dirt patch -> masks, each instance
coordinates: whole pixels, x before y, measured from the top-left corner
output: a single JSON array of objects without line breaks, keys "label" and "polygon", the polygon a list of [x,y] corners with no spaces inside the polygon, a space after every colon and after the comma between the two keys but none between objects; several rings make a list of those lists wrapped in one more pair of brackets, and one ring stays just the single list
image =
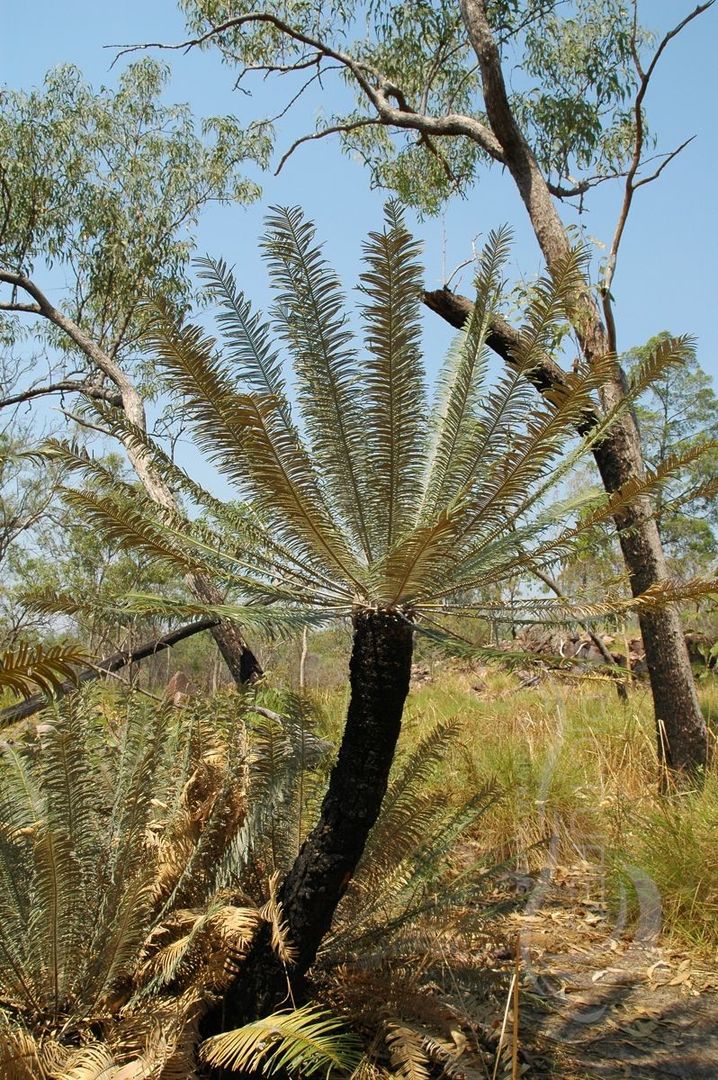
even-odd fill
[{"label": "dirt patch", "polygon": [[718,973],[693,957],[657,945],[660,928],[660,900],[646,880],[635,874],[635,885],[640,898],[640,917],[630,933],[623,912],[617,916],[602,893],[602,878],[595,868],[585,865],[557,869],[544,877],[516,882],[527,893],[526,905],[506,918],[505,978],[513,965],[509,955],[518,944],[521,976],[520,1037],[523,1076],[579,1080],[631,1078],[637,1080],[713,1080],[718,1079]]}]

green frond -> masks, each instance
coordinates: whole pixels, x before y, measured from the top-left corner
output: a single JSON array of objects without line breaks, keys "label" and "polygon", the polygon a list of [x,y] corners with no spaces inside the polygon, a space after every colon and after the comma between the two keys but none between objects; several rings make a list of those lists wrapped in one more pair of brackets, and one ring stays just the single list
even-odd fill
[{"label": "green frond", "polygon": [[69,980],[76,973],[75,932],[77,926],[78,906],[82,900],[81,882],[82,873],[69,836],[41,825],[33,843],[34,871],[31,912],[28,929],[30,963],[34,976],[34,990],[42,1004],[56,1016],[63,1007]]},{"label": "green frond", "polygon": [[285,538],[302,552],[310,552],[327,569],[338,570],[346,581],[357,584],[357,566],[325,504],[315,471],[295,430],[288,429],[274,395],[239,393],[229,367],[217,354],[214,340],[205,337],[198,327],[188,325],[178,328],[174,323],[170,310],[159,305],[145,342],[172,377],[173,389],[185,398],[187,411],[197,443],[239,489],[253,497],[281,538]]},{"label": "green frond", "polygon": [[641,395],[661,378],[672,367],[683,365],[695,356],[695,339],[687,334],[676,337],[661,337],[647,355],[642,356],[640,361],[632,371],[628,381],[627,392],[632,401],[636,401]]},{"label": "green frond", "polygon": [[575,429],[588,406],[593,405],[593,396],[605,382],[614,363],[611,357],[593,364],[590,370],[573,377],[569,386],[556,403],[548,402],[534,407],[513,439],[493,468],[484,471],[474,484],[470,482],[456,498],[462,502],[463,521],[459,537],[470,536],[476,531],[495,533],[506,525],[526,503],[528,494],[547,474],[553,479],[556,459],[575,436]]},{"label": "green frond", "polygon": [[[108,489],[116,494],[121,491],[130,499],[141,496],[136,487],[118,477],[115,470],[108,468],[104,463],[93,456],[87,448],[73,441],[69,442],[54,438],[50,438],[43,443],[37,452],[42,461],[51,461],[60,463],[65,474],[78,473],[94,482],[100,489]],[[117,410],[109,410],[108,415],[113,416]]]},{"label": "green frond", "polygon": [[576,247],[556,261],[550,274],[542,276],[533,284],[524,313],[525,317],[519,332],[520,342],[511,359],[525,373],[541,362],[546,353],[554,352],[556,338],[571,320],[570,312],[585,286],[586,270],[590,255],[586,248]]},{"label": "green frond", "polygon": [[360,277],[360,289],[366,298],[362,311],[368,355],[364,365],[365,423],[364,437],[371,485],[368,494],[374,556],[381,557],[416,520],[421,498],[426,460],[427,435],[426,396],[420,345],[420,312],[422,269],[418,261],[419,246],[406,229],[398,203],[390,202],[385,209],[386,227],[382,233],[371,233],[364,247],[365,270]]},{"label": "green frond", "polygon": [[[507,442],[507,433],[503,432],[501,448],[495,453],[481,440],[463,490],[457,493],[450,505],[439,512],[431,525],[421,527],[405,538],[389,556],[383,574],[393,601],[415,602],[432,593],[457,571],[462,572],[477,550],[505,534],[527,505],[527,492],[546,476],[553,478],[555,461],[569,441],[574,438],[574,425],[605,378],[605,366],[599,363],[581,378],[577,378],[555,406],[551,403],[535,407],[528,422],[524,419],[523,428]],[[483,431],[493,439],[499,429],[491,424],[496,417],[488,417]],[[498,406],[500,412],[506,403],[503,399]],[[507,386],[517,385],[509,378]]]},{"label": "green frond", "polygon": [[5,651],[0,654],[0,689],[8,689],[25,698],[30,697],[38,689],[50,696],[59,689],[64,681],[77,682],[77,673],[74,665],[85,665],[88,659],[86,652],[78,647],[69,645],[47,646],[20,642],[14,649]]},{"label": "green frond", "polygon": [[[269,523],[264,520],[255,506],[249,503],[225,502],[215,497],[195,481],[168,456],[145,432],[130,423],[124,415],[116,415],[106,419],[106,425],[125,445],[143,453],[168,485],[185,496],[220,528],[224,558],[230,560],[231,552],[227,552],[227,537],[231,537],[245,560],[251,560],[258,570],[296,582],[300,588],[310,586],[322,591],[337,591],[336,577],[329,577],[316,562],[279,542]],[[194,534],[199,527],[196,520],[190,524]]]},{"label": "green frond", "polygon": [[105,903],[100,910],[100,925],[103,931],[101,941],[96,934],[90,959],[90,978],[84,987],[79,987],[78,1002],[90,1012],[101,1002],[108,1000],[112,993],[125,986],[126,982],[136,971],[137,959],[151,923],[154,896],[153,865],[147,865],[145,852],[145,865],[134,877],[130,876],[122,881],[117,903],[110,911]]},{"label": "green frond", "polygon": [[73,489],[63,488],[62,493],[63,501],[77,512],[79,517],[92,526],[96,527],[109,542],[122,549],[139,551],[151,561],[184,572],[197,572],[208,567],[199,557],[193,558],[187,544],[173,543],[172,530],[164,527],[156,518],[149,517],[131,505],[114,497]]},{"label": "green frond", "polygon": [[276,296],[273,312],[274,323],[291,350],[297,382],[297,396],[306,429],[311,441],[311,453],[319,468],[334,505],[339,509],[365,559],[371,563],[372,549],[366,521],[368,476],[365,464],[364,422],[361,400],[361,384],[356,352],[345,311],[345,298],[335,274],[323,257],[321,246],[315,242],[315,226],[306,220],[301,209],[273,207],[267,219],[267,230],[262,246]]},{"label": "green frond", "polygon": [[29,916],[30,900],[27,878],[27,844],[18,843],[5,835],[0,835],[0,998],[8,1002],[14,1002],[31,1011],[36,1010],[38,1003],[32,983],[32,973],[28,963],[24,929]]},{"label": "green frond", "polygon": [[249,629],[255,629],[275,641],[294,636],[305,627],[321,627],[329,618],[348,617],[352,613],[350,604],[316,606],[314,609],[304,607],[274,604],[266,606],[260,604],[252,605],[215,604],[178,600],[171,597],[138,593],[126,593],[121,600],[113,596],[97,596],[88,601],[58,590],[45,589],[23,594],[23,602],[35,610],[59,614],[91,613],[100,610],[114,613],[121,612],[138,615],[170,616],[185,619],[206,616],[213,616],[235,622]]},{"label": "green frond", "polygon": [[482,432],[477,412],[488,369],[488,352],[486,341],[491,317],[500,298],[502,286],[501,272],[508,256],[511,231],[505,228],[490,233],[482,253],[475,281],[475,302],[467,325],[451,347],[438,378],[436,400],[431,421],[433,443],[429,457],[431,468],[427,481],[421,518],[431,518],[438,506],[446,504],[466,482],[468,469],[474,458],[474,447]]},{"label": "green frond", "polygon": [[[360,450],[356,426],[350,423],[354,397],[346,393],[346,358],[341,349],[335,350],[336,340],[327,310],[332,306],[330,293],[335,283],[333,276],[324,270],[317,250],[310,248],[314,229],[301,220],[301,214],[297,210],[277,211],[268,220],[269,229],[265,245],[270,263],[275,269],[277,283],[287,278],[296,288],[283,293],[278,304],[278,316],[295,351],[298,375],[316,379],[316,359],[327,364],[327,371],[320,375],[312,393],[307,394],[307,410],[320,408],[320,395],[328,385],[339,409],[336,415],[315,417],[314,453],[324,480],[331,479],[335,453],[340,449],[340,479],[333,494],[340,502],[346,491],[356,488],[356,467],[347,453],[344,438],[354,438],[354,451]],[[235,364],[240,379],[255,393],[269,395],[275,399],[288,436],[299,442],[286,397],[279,355],[271,346],[268,325],[254,315],[243,293],[237,291],[234,277],[223,261],[198,260],[204,271],[199,275],[206,280],[211,294],[221,305],[217,320],[222,332],[227,362]],[[361,516],[361,501],[354,490],[354,502]]]},{"label": "green frond", "polygon": [[206,282],[209,295],[220,305],[216,318],[225,346],[224,355],[231,364],[238,381],[244,383],[253,391],[274,396],[288,430],[294,427],[287,399],[280,355],[272,346],[269,326],[252,310],[250,301],[237,287],[233,273],[224,261],[204,258],[195,261],[201,269],[198,276]]},{"label": "green frond", "polygon": [[332,746],[314,733],[319,710],[306,694],[285,693],[281,695],[277,706],[282,713],[262,709],[252,717],[248,730],[250,752],[247,786],[247,818],[239,836],[232,866],[244,866],[255,887],[263,889],[265,880],[276,871],[286,872],[295,857],[311,824],[314,806],[324,787],[324,765]]},{"label": "green frond", "polygon": [[[402,861],[408,851],[416,847],[422,836],[426,823],[420,819],[418,803],[422,796],[427,782],[449,747],[455,740],[461,728],[461,724],[456,718],[438,722],[419,743],[391,780],[382,804],[382,811],[366,845],[363,861],[370,864],[380,854],[390,852],[393,861]],[[431,812],[436,811],[432,804]]]},{"label": "green frond", "polygon": [[236,1071],[259,1071],[264,1075],[273,1075],[280,1072],[310,1076],[322,1071],[327,1077],[334,1072],[349,1073],[358,1065],[361,1056],[359,1043],[356,1037],[347,1032],[343,1021],[325,1010],[310,1005],[291,1011],[278,1012],[237,1029],[207,1039],[200,1045],[200,1059],[211,1065]]}]

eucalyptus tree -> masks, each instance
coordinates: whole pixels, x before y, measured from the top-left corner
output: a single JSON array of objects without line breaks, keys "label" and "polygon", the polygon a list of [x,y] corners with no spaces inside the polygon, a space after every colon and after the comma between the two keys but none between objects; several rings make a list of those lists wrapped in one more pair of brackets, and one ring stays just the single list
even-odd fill
[{"label": "eucalyptus tree", "polygon": [[[287,147],[278,167],[304,143],[335,135],[370,168],[373,183],[385,186],[425,212],[435,212],[455,191],[467,196],[484,168],[499,165],[518,191],[546,264],[554,272],[570,250],[570,235],[558,209],[561,203],[575,198],[582,209],[594,186],[614,179],[621,187],[616,223],[596,294],[588,272],[578,284],[571,322],[582,358],[591,365],[617,350],[612,290],[620,246],[637,190],[658,176],[686,143],[657,157],[646,126],[645,101],[656,67],[667,46],[685,26],[712,6],[713,0],[694,6],[657,42],[639,25],[637,0],[459,0],[378,0],[372,4],[307,2],[240,4],[226,0],[180,0],[194,37],[182,46],[217,47],[245,83],[255,74],[288,80],[287,101],[292,102],[313,83],[321,87],[330,107],[320,112],[317,126]],[[640,615],[657,721],[664,729],[666,760],[677,769],[706,763],[707,737],[677,610],[670,607]],[[634,594],[667,579],[665,559],[649,499],[638,498],[617,513],[621,549]],[[643,475],[640,435],[628,410],[604,440],[595,443],[594,456],[608,493]],[[472,302],[444,288],[426,295],[427,304],[458,327],[464,323]],[[566,373],[549,357],[533,371],[536,388],[550,395],[566,386]],[[501,317],[494,322],[489,342],[511,364],[519,346],[514,328]],[[611,412],[624,397],[621,373],[614,366],[601,389],[600,408]],[[353,93],[353,103],[346,107],[346,84]]]},{"label": "eucalyptus tree", "polygon": [[[192,301],[193,289],[188,270],[198,216],[211,201],[244,203],[256,197],[259,189],[240,173],[243,163],[261,161],[266,150],[262,135],[245,135],[231,118],[209,118],[199,127],[186,106],[168,106],[162,100],[168,70],[147,58],[125,70],[117,89],[94,91],[71,66],[50,71],[41,90],[27,92],[0,90],[0,327],[5,352],[15,354],[15,379],[7,379],[11,365],[5,365],[0,407],[8,410],[54,397],[68,417],[91,430],[104,429],[92,406],[120,407],[137,428],[147,427],[146,404],[152,398],[155,381],[150,367],[138,365],[138,344],[145,326],[139,302],[148,291],[159,290],[179,313]],[[235,678],[240,682],[260,669],[237,627],[222,625],[212,631]],[[148,494],[163,506],[174,507],[174,494],[137,451],[127,445],[129,459]],[[188,581],[194,593],[209,601],[222,599],[213,583],[199,576]]]},{"label": "eucalyptus tree", "polygon": [[[296,985],[309,968],[360,857],[385,793],[409,687],[414,633],[423,633],[450,648],[482,652],[452,627],[456,620],[531,622],[598,618],[617,610],[650,610],[678,595],[666,581],[634,600],[610,593],[598,605],[528,594],[509,601],[476,599],[523,569],[550,569],[583,535],[608,525],[616,511],[681,467],[677,458],[609,496],[591,489],[565,500],[563,480],[623,411],[623,401],[578,441],[574,432],[609,373],[610,357],[579,367],[562,394],[549,401],[536,400],[529,378],[572,305],[580,262],[572,253],[537,287],[521,330],[514,368],[489,384],[486,339],[501,297],[507,235],[493,234],[480,262],[472,316],[443,364],[431,405],[420,347],[421,267],[396,203],[388,206],[385,230],[369,235],[360,282],[364,351],[358,346],[339,283],[316,241],[313,227],[298,210],[273,210],[263,247],[277,299],[268,322],[253,311],[224,262],[204,262],[204,277],[218,308],[219,342],[198,325],[176,323],[171,305],[158,303],[144,340],[180,398],[197,445],[238,491],[244,501],[224,503],[202,488],[121,416],[116,421],[128,440],[134,439],[166,482],[184,491],[204,513],[185,519],[135,499],[90,457],[56,442],[46,452],[93,483],[68,492],[68,500],[88,526],[163,563],[224,581],[242,594],[244,603],[212,610],[247,627],[274,633],[341,620],[351,622],[350,697],[342,740],[321,811],[278,893],[296,955],[289,977]],[[269,1008],[285,995],[287,975],[266,938],[258,938],[223,1011],[228,1022]],[[684,341],[663,342],[634,375],[632,395],[684,353]],[[107,606],[195,614],[207,608],[138,594],[104,599]],[[55,610],[77,611],[78,597],[56,593],[37,600]],[[701,595],[715,586],[701,581],[684,584],[683,595]],[[295,383],[288,385],[284,361],[291,357]]]}]

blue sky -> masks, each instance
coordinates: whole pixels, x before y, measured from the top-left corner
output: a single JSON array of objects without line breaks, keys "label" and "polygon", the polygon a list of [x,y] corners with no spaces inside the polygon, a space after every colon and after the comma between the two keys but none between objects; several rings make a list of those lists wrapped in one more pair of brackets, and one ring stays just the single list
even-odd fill
[{"label": "blue sky", "polygon": [[[715,112],[718,95],[718,8],[691,25],[668,51],[647,99],[649,118],[661,149],[670,149],[692,134],[698,137],[657,182],[639,191],[622,249],[614,287],[620,348],[627,349],[663,329],[697,336],[701,364],[718,381],[717,273],[718,229],[715,188],[718,165]],[[336,143],[327,139],[301,149],[278,178],[264,176],[262,203],[250,208],[215,208],[201,223],[198,248],[235,262],[241,285],[261,303],[266,295],[255,249],[264,209],[269,203],[301,204],[317,222],[335,264],[348,286],[355,280],[361,241],[368,230],[378,225],[384,195],[368,190],[368,177],[359,164],[342,156]],[[87,0],[38,0],[25,12],[3,0],[3,33],[0,42],[0,77],[10,87],[38,86],[48,68],[62,62],[74,62],[93,83],[114,84],[118,70],[109,71],[113,53],[102,46],[151,40],[175,41],[184,38],[183,20],[172,0],[127,0],[123,5],[107,5]],[[445,272],[470,256],[472,239],[507,221],[515,229],[515,269],[529,279],[541,270],[540,256],[510,178],[493,168],[466,201],[454,200],[441,218],[416,225],[424,241],[428,283],[441,284]],[[272,109],[266,85],[257,81],[253,98],[234,92],[232,71],[220,64],[216,54],[164,54],[174,68],[168,99],[190,102],[197,115],[232,113],[247,121]],[[591,198],[590,212],[580,219],[588,234],[601,244],[609,242],[622,193],[618,184],[602,186]],[[643,19],[661,30],[679,19],[693,6],[691,0],[643,0]],[[284,127],[278,148],[280,152],[299,134],[312,129],[320,101],[314,100],[295,113]],[[427,313],[427,347],[442,352],[449,333],[436,317]]]}]

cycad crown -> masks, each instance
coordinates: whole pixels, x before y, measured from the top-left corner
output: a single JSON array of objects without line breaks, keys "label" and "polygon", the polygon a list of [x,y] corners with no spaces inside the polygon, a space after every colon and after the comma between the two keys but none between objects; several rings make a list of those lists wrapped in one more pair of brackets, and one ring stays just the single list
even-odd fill
[{"label": "cycad crown", "polygon": [[[338,281],[315,241],[315,230],[298,209],[274,209],[263,245],[276,294],[271,321],[292,362],[295,390],[287,392],[282,351],[273,341],[271,325],[254,312],[224,261],[202,260],[202,275],[217,306],[221,344],[194,325],[177,325],[169,306],[157,301],[147,344],[168,374],[170,390],[182,396],[197,444],[240,492],[242,504],[224,504],[206,492],[141,433],[116,416],[111,422],[138,445],[151,464],[204,512],[198,520],[167,514],[158,522],[157,509],[133,490],[120,491],[87,456],[54,446],[66,463],[92,475],[107,494],[68,493],[85,517],[120,542],[191,571],[200,570],[240,592],[244,604],[213,610],[270,631],[366,610],[397,611],[431,631],[435,619],[458,613],[483,619],[556,620],[605,615],[615,604],[583,605],[530,596],[510,604],[484,598],[521,569],[547,567],[568,553],[579,535],[606,522],[629,501],[661,481],[663,473],[650,475],[608,498],[590,489],[567,501],[560,486],[578,459],[603,435],[616,414],[604,415],[581,440],[576,437],[588,413],[596,415],[595,391],[605,382],[613,357],[567,376],[565,387],[551,401],[538,399],[528,376],[554,342],[578,287],[581,254],[568,256],[557,273],[534,286],[511,367],[490,384],[486,339],[502,293],[509,238],[506,229],[490,234],[478,264],[474,313],[445,358],[430,405],[420,346],[421,269],[417,250],[396,204],[388,204],[384,229],[367,238],[360,287],[365,350],[356,345]],[[665,341],[637,377],[623,409],[663,367],[685,356],[685,340]],[[135,595],[126,604],[180,612],[178,605]]]}]

